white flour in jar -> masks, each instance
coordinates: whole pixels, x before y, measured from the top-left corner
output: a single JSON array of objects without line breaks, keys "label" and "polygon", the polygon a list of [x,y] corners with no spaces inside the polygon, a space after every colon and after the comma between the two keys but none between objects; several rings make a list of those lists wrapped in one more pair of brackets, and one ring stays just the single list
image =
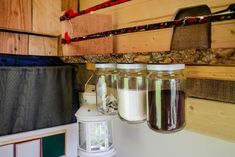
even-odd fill
[{"label": "white flour in jar", "polygon": [[118,111],[120,116],[124,119],[128,121],[142,121],[146,119],[146,90],[132,90],[122,89],[118,89]]}]

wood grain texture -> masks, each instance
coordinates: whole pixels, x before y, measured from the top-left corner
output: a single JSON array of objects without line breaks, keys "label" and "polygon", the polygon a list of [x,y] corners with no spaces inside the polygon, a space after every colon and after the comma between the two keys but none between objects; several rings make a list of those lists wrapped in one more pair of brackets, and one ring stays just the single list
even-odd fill
[{"label": "wood grain texture", "polygon": [[189,130],[203,134],[223,139],[234,142],[235,140],[235,136],[234,132],[235,128],[235,105],[233,104],[214,101],[205,100],[201,99],[189,98],[186,101],[186,129]]},{"label": "wood grain texture", "polygon": [[170,29],[159,30],[146,32],[134,33],[123,35],[114,36],[114,52],[117,53],[130,53],[143,52],[147,52],[156,51],[154,50],[162,51],[169,50],[170,48],[171,38],[173,30],[173,29],[170,28]]},{"label": "wood grain texture", "polygon": [[15,33],[0,32],[0,36],[2,43],[0,45],[0,53],[13,54],[22,54],[26,55],[28,52],[28,35],[17,34]]},{"label": "wood grain texture", "polygon": [[79,4],[79,0],[62,0],[62,3],[61,10],[64,11],[71,9],[75,11],[78,11],[79,8],[77,7],[79,7],[78,2]]},{"label": "wood grain texture", "polygon": [[[173,20],[177,12],[180,8],[184,8],[201,5],[205,4],[209,6],[212,12],[227,8],[229,4],[234,3],[234,0],[215,1],[193,0],[178,0],[177,3],[173,0],[132,0],[132,1],[124,3],[123,4],[108,8],[93,12],[96,14],[107,14],[113,16],[113,22],[114,28],[119,28],[140,25],[161,22],[169,20]],[[155,31],[146,32],[123,35],[118,36],[114,37],[114,52],[119,53],[145,52],[154,51],[169,51],[170,49],[172,35],[173,33],[173,29],[168,29],[166,30],[161,30],[156,33]],[[220,26],[211,29],[220,31],[218,35],[212,35],[212,40],[215,43],[212,43],[212,47],[235,47],[235,43],[230,42],[234,40],[230,32],[228,37],[221,39],[220,34],[227,37],[229,30],[231,27],[226,25],[226,27],[222,27],[218,28]],[[102,0],[84,1],[80,0],[80,9],[85,9],[95,5],[102,2]],[[217,33],[219,32],[213,31],[212,32]],[[221,40],[223,41],[223,46],[222,44]],[[211,26],[214,27],[214,25]]]},{"label": "wood grain texture", "polygon": [[[85,35],[104,31],[111,29],[112,29],[112,17],[108,15],[99,15],[87,14],[85,15],[76,17],[69,21],[65,21],[63,22],[62,33],[63,35],[65,32],[69,32],[68,33],[71,38]],[[107,37],[105,38],[95,39],[84,41],[78,42],[74,42],[69,44],[63,45],[63,53],[65,56],[68,55],[72,56],[88,54],[103,54],[112,53],[113,51],[113,37]]]},{"label": "wood grain texture", "polygon": [[0,9],[0,16],[1,14],[0,23],[0,27],[4,27],[8,28],[19,29],[27,31],[31,31],[31,16],[32,18],[31,11],[31,0],[1,0]]},{"label": "wood grain texture", "polygon": [[204,79],[200,79],[188,78],[186,82],[186,86],[187,94],[192,97],[200,98],[218,101],[231,103],[235,103],[235,81],[226,81],[220,80]]},{"label": "wood grain texture", "polygon": [[[134,0],[118,5],[104,9],[93,12],[96,13],[109,14],[113,15],[114,24],[113,22],[115,28],[118,27],[118,28],[133,25],[137,25],[145,23],[160,22],[167,20],[173,20],[175,16],[179,9],[184,8],[201,5],[205,5],[205,4],[209,6],[212,12],[229,7],[227,6],[235,2],[233,1],[235,0],[214,1],[194,0],[178,0],[176,4],[174,0]],[[80,0],[80,9],[85,9],[95,5],[101,2],[102,2],[102,0],[98,0],[86,1]]]},{"label": "wood grain texture", "polygon": [[235,46],[235,20],[230,20],[232,21],[227,21],[215,23],[212,23],[212,42],[211,44],[212,48],[234,48]]},{"label": "wood grain texture", "polygon": [[33,31],[38,32],[40,32],[50,34],[59,35],[60,33],[60,23],[59,18],[61,14],[61,0],[60,1],[48,0],[32,0],[33,6],[33,22],[32,20]]},{"label": "wood grain texture", "polygon": [[35,36],[30,35],[29,38],[29,55],[33,55],[50,56],[57,56],[58,54],[58,38],[43,37]]},{"label": "wood grain texture", "polygon": [[235,66],[186,66],[185,72],[185,76],[188,78],[194,78],[205,79],[222,80],[235,81]]}]

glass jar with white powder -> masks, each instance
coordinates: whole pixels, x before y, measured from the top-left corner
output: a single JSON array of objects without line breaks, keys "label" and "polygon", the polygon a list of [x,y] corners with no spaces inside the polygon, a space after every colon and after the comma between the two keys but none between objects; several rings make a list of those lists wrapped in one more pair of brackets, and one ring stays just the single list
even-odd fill
[{"label": "glass jar with white powder", "polygon": [[116,114],[117,112],[117,94],[116,92],[117,88],[117,84],[116,71],[115,73],[116,68],[116,64],[106,63],[100,63],[96,64],[96,71],[95,73],[97,77],[96,88],[96,102],[98,111],[104,114]]},{"label": "glass jar with white powder", "polygon": [[146,65],[144,64],[117,64],[118,76],[118,88],[117,92],[118,96],[118,111],[120,118],[133,123],[146,121],[146,83],[145,79],[147,74],[146,69]]}]

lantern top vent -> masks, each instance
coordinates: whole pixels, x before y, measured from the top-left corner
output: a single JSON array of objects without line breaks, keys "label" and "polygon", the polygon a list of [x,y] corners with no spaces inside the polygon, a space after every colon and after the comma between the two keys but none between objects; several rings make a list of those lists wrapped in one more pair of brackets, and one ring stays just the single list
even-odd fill
[{"label": "lantern top vent", "polygon": [[104,114],[98,112],[97,109],[96,105],[94,104],[84,104],[84,105],[80,107],[78,111],[77,111],[75,115],[76,115],[78,121],[81,122],[91,122],[102,121],[111,120],[113,116],[106,115],[102,115]]}]

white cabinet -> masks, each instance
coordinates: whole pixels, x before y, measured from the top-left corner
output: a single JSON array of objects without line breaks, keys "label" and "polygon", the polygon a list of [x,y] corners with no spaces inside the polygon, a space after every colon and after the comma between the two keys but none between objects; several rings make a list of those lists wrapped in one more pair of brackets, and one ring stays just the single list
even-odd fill
[{"label": "white cabinet", "polygon": [[12,144],[10,145],[0,146],[0,157],[14,157],[14,145]]}]

